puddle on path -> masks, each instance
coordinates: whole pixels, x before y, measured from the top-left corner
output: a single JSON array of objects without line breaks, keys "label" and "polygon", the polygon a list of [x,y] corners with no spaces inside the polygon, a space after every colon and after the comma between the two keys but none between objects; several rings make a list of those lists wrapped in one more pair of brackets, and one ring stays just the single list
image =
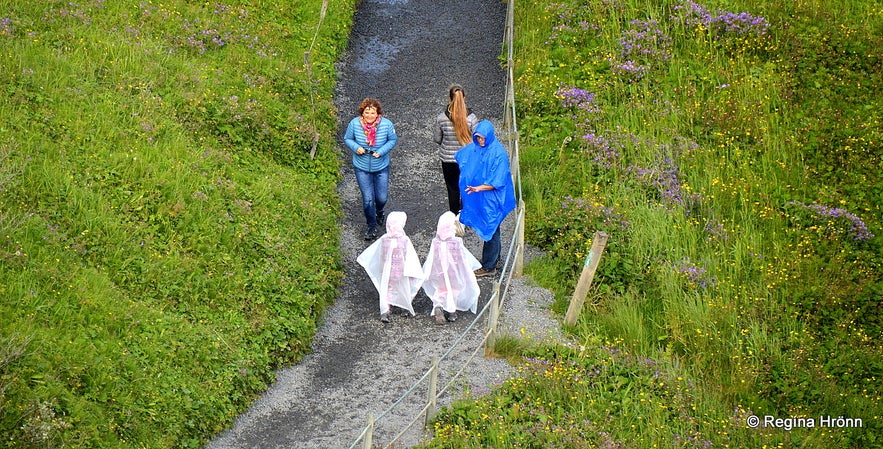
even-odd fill
[{"label": "puddle on path", "polygon": [[388,69],[394,60],[397,53],[401,50],[401,46],[386,42],[376,37],[371,37],[365,45],[360,45],[355,51],[357,56],[354,63],[354,68],[362,72],[370,74],[379,74]]}]

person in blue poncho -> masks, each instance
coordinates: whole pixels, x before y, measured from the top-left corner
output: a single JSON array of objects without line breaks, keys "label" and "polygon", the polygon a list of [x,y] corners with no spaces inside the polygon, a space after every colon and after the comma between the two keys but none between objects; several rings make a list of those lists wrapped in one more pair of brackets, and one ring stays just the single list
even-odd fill
[{"label": "person in blue poncho", "polygon": [[477,276],[486,276],[494,273],[501,254],[501,237],[500,226],[505,217],[516,207],[516,202],[508,155],[504,147],[496,139],[492,123],[486,119],[477,124],[473,133],[473,141],[455,154],[455,159],[460,167],[459,188],[466,194],[461,197],[463,206],[459,219],[462,224],[472,227],[476,233],[484,242],[481,260],[481,267],[474,271]]}]

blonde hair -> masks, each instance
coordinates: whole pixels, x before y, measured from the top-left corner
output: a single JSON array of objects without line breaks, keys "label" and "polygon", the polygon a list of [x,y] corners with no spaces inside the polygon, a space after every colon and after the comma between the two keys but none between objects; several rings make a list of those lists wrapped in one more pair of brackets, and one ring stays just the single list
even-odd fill
[{"label": "blonde hair", "polygon": [[453,85],[449,91],[449,95],[450,101],[447,109],[449,113],[457,139],[461,145],[466,145],[472,141],[472,136],[467,121],[468,110],[465,101],[465,93],[462,87],[458,85]]}]

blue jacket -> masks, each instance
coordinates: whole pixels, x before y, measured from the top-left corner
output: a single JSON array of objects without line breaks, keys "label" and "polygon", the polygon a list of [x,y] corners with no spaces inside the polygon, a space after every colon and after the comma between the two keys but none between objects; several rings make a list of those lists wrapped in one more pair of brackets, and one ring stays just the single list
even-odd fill
[{"label": "blue jacket", "polygon": [[[359,117],[355,117],[349,123],[345,132],[344,141],[353,154],[352,161],[354,167],[367,172],[377,172],[389,166],[390,162],[389,153],[393,149],[397,142],[397,137],[392,121],[384,117],[381,118],[376,134],[376,145],[372,147],[368,146],[366,137],[364,134]],[[370,152],[363,155],[358,155],[357,150],[360,146],[366,149],[380,154],[380,158],[375,158]]]},{"label": "blue jacket", "polygon": [[[460,216],[460,222],[473,228],[482,240],[489,241],[507,215],[516,207],[516,201],[508,154],[503,146],[495,138],[493,126],[489,120],[483,120],[477,124],[473,133],[473,142],[459,150],[454,156],[460,169],[459,185],[463,207]],[[466,186],[493,185],[493,190],[480,191],[472,193],[465,193]],[[477,134],[485,137],[485,147],[480,146],[476,138]]]}]

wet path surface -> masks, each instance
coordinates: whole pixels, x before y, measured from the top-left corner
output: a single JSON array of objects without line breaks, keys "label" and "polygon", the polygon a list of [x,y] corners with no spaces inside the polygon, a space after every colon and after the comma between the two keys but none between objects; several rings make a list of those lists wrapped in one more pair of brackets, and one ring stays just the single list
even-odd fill
[{"label": "wet path surface", "polygon": [[[468,106],[482,119],[490,119],[499,128],[503,107],[505,80],[499,59],[504,30],[506,4],[499,0],[362,0],[358,7],[348,49],[338,66],[339,78],[334,100],[339,110],[339,139],[363,98],[374,97],[383,103],[384,115],[395,123],[400,142],[392,154],[390,198],[386,211],[403,210],[409,215],[405,228],[422,260],[428,249],[439,216],[446,210],[447,202],[435,143],[431,139],[435,116],[446,108],[448,85],[458,83],[465,87]],[[388,325],[378,321],[377,294],[365,272],[354,260],[368,244],[361,237],[365,227],[360,196],[344,145],[338,145],[345,162],[339,192],[345,213],[341,228],[341,254],[346,276],[336,302],[329,308],[309,354],[299,364],[279,371],[277,382],[230,428],[209,444],[206,449],[247,448],[348,448],[360,436],[369,414],[379,417],[429,369],[432,357],[441,356],[461,336],[476,316],[465,312],[457,322],[439,326],[428,314],[432,303],[420,292],[414,304],[417,316],[395,315]],[[482,351],[469,366],[462,381],[439,401],[444,405],[464,389],[485,389],[507,377],[510,369],[504,361],[481,358]],[[386,444],[418,415],[426,399],[425,384],[375,424],[374,443]],[[469,359],[484,333],[483,318],[441,365],[440,387]],[[425,437],[420,420],[396,447],[411,447]],[[492,279],[482,277],[479,310],[485,305],[492,287]],[[472,254],[480,254],[481,243],[473,234],[465,237]],[[510,240],[504,232],[504,256]]]}]

